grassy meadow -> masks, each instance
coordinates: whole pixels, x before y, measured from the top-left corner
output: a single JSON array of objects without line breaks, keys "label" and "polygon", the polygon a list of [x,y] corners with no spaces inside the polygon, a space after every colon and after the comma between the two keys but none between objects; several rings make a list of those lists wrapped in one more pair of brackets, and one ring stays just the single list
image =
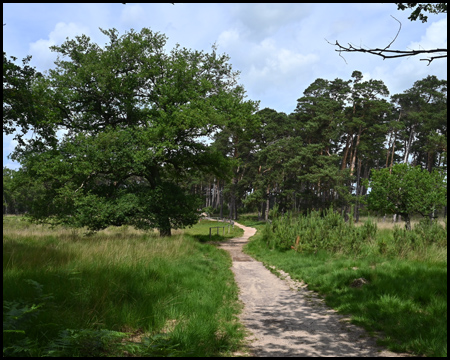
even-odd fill
[{"label": "grassy meadow", "polygon": [[[404,223],[393,223],[371,220],[353,226],[332,215],[322,218],[314,214],[302,220],[287,215],[274,220],[271,225],[256,221],[256,217],[241,217],[239,223],[255,227],[259,230],[243,250],[268,266],[273,266],[286,272],[294,279],[301,280],[308,284],[308,288],[318,292],[329,306],[350,318],[352,323],[359,325],[378,338],[378,342],[393,351],[406,352],[418,356],[447,357],[447,235],[446,220],[431,226],[418,221],[413,221],[413,232],[408,233],[403,229]],[[355,286],[355,279],[367,281],[364,285]]]},{"label": "grassy meadow", "polygon": [[88,236],[83,231],[30,224],[15,216],[3,216],[3,356],[224,356],[240,349],[244,333],[236,318],[240,311],[237,286],[234,281],[230,256],[223,250],[217,248],[213,243],[242,234],[242,230],[236,227],[209,238],[209,227],[220,223],[203,220],[191,228],[175,231],[171,237],[160,238],[157,233],[138,231],[130,227],[110,228]]}]

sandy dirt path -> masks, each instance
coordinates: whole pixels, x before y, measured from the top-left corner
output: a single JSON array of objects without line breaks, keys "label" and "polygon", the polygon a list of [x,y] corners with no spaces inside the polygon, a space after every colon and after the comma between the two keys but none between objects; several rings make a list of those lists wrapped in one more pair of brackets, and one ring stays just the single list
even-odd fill
[{"label": "sandy dirt path", "polygon": [[252,355],[261,357],[296,356],[300,357],[307,356],[335,357],[350,356],[403,357],[407,354],[399,354],[384,350],[377,346],[374,339],[368,336],[364,330],[349,323],[345,318],[326,306],[321,299],[316,296],[314,292],[307,290],[302,283],[290,279],[289,275],[280,271],[287,278],[281,279],[265,268],[263,264],[242,252],[242,247],[257,230],[235,223],[239,227],[244,229],[244,235],[221,244],[220,247],[230,252],[233,261],[232,270],[240,290],[239,296],[244,305],[240,319],[250,333],[247,339],[249,343],[249,348]]}]

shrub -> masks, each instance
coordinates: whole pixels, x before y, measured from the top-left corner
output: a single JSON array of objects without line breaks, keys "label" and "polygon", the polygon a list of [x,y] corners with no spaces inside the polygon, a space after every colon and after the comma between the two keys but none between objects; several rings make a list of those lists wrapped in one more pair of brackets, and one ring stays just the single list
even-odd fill
[{"label": "shrub", "polygon": [[276,208],[272,213],[272,222],[266,224],[263,233],[263,238],[266,242],[268,247],[272,249],[286,250],[293,249],[299,252],[309,252],[321,250],[339,251],[351,253],[359,252],[364,242],[375,238],[377,231],[377,225],[369,219],[362,227],[355,227],[351,222],[347,224],[342,216],[331,208],[324,211],[322,215],[317,211],[313,211],[304,216],[293,219],[292,214],[289,212],[280,216]]}]

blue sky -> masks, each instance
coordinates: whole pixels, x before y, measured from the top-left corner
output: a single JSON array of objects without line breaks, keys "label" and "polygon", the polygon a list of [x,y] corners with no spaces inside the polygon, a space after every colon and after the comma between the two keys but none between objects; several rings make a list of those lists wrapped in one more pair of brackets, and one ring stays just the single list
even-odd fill
[{"label": "blue sky", "polygon": [[[447,59],[437,59],[429,65],[418,56],[387,60],[369,54],[351,53],[343,54],[345,62],[325,39],[333,43],[337,40],[344,45],[348,43],[370,47],[384,47],[392,41],[398,30],[398,23],[390,15],[402,22],[402,29],[391,49],[447,48],[447,14],[430,15],[427,23],[407,20],[411,11],[399,11],[394,3],[352,4],[188,4],[177,3],[149,4],[120,3],[92,4],[3,4],[3,9],[3,50],[10,56],[15,56],[20,60],[28,55],[32,55],[31,65],[42,71],[52,68],[57,55],[49,50],[49,46],[63,43],[67,37],[85,34],[100,45],[105,44],[107,39],[98,29],[117,28],[121,34],[132,28],[138,32],[145,26],[168,36],[167,51],[177,43],[186,48],[209,51],[216,42],[219,52],[228,54],[234,70],[241,71],[240,82],[247,91],[248,99],[260,100],[260,109],[267,107],[287,113],[293,112],[304,91],[317,77],[332,80],[336,78],[349,79],[354,70],[361,70],[366,80],[371,78],[383,80],[392,94],[400,93],[412,86],[414,82],[434,74],[440,79],[447,79]],[[13,169],[20,166],[6,158],[15,146],[11,136],[3,135],[3,165]]]}]

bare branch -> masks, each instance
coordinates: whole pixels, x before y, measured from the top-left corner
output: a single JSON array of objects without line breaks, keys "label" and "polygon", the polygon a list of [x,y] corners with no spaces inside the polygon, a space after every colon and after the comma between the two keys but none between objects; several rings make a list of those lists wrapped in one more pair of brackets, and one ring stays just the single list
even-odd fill
[{"label": "bare branch", "polygon": [[[357,47],[348,42],[348,46],[341,45],[337,40],[334,44],[325,39],[328,43],[339,48],[335,49],[343,59],[347,63],[345,59],[341,54],[343,52],[354,52],[367,53],[379,56],[383,58],[383,60],[388,59],[396,58],[419,55],[420,54],[447,53],[447,49],[441,48],[435,49],[403,50],[390,50],[391,45],[395,42],[401,30],[402,25],[400,21],[391,15],[392,18],[396,20],[399,24],[399,28],[397,33],[394,38],[386,47],[382,48],[378,48],[368,49],[361,46]],[[441,55],[430,57],[431,58],[419,59],[422,61],[428,61],[428,65],[435,59],[447,57],[447,54],[439,54]]]},{"label": "bare branch", "polygon": [[420,59],[420,61],[428,61],[427,67],[428,66],[429,66],[431,62],[435,59],[447,57],[447,55],[443,55],[439,56],[432,57],[429,59]]},{"label": "bare branch", "polygon": [[78,192],[85,184],[89,179],[91,176],[96,174],[95,170],[94,172],[90,173],[86,179],[86,180],[83,181],[81,185],[78,189],[76,189],[74,193]]},{"label": "bare branch", "polygon": [[399,24],[399,29],[396,35],[392,41],[388,44],[384,50],[388,49],[395,41],[397,38],[401,30],[402,25],[400,21],[391,15],[392,18],[396,20]]},{"label": "bare branch", "polygon": [[[339,52],[339,56],[343,59],[346,64],[348,65],[347,61],[345,59],[341,54],[342,50],[338,49],[340,50],[334,50],[338,52]],[[330,42],[326,39],[324,40],[326,41],[331,45],[337,45]],[[336,42],[337,44],[337,41]]]}]

